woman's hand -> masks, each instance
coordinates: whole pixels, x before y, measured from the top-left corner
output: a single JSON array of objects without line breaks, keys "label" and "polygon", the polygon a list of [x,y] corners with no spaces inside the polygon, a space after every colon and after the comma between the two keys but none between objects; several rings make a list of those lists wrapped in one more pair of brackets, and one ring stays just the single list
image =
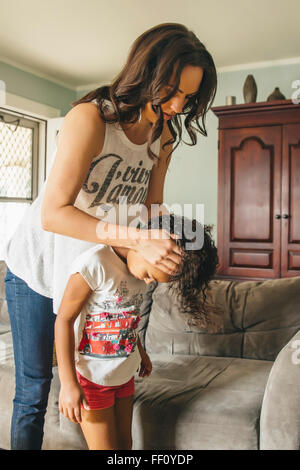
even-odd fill
[{"label": "woman's hand", "polygon": [[178,236],[174,234],[170,234],[166,229],[150,229],[148,230],[141,230],[138,244],[136,249],[147,261],[155,266],[155,267],[168,274],[173,274],[178,269],[178,265],[181,263],[183,251],[174,241]]},{"label": "woman's hand", "polygon": [[78,382],[67,384],[62,384],[59,396],[59,411],[67,418],[72,421],[76,423],[81,423],[81,405],[82,403],[85,409],[89,409],[89,408],[82,389]]}]

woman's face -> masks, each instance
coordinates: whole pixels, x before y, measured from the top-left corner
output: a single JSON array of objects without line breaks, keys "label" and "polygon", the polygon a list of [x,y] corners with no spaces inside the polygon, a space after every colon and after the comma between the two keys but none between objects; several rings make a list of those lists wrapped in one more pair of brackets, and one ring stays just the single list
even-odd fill
[{"label": "woman's face", "polygon": [[[179,86],[175,95],[168,101],[162,104],[161,107],[163,113],[164,120],[168,120],[177,114],[181,113],[189,98],[198,92],[203,76],[203,68],[196,66],[188,65],[183,68],[181,73]],[[148,102],[145,107],[142,114],[145,119],[151,122],[151,124],[155,123],[158,118],[152,107],[152,102]],[[172,86],[174,83],[175,70],[174,70],[168,87],[167,85],[161,92],[161,98],[167,95],[172,90]]]}]

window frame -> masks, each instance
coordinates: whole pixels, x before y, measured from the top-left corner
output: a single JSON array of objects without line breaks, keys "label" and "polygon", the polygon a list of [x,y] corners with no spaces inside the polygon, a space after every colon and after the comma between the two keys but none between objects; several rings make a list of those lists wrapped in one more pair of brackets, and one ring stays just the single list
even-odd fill
[{"label": "window frame", "polygon": [[[38,194],[39,187],[40,157],[40,139],[41,123],[44,122],[47,127],[47,122],[46,120],[34,118],[33,116],[27,115],[10,110],[4,107],[0,107],[0,116],[3,116],[6,124],[8,124],[15,118],[19,119],[19,124],[17,125],[27,128],[32,129],[32,154],[31,177],[31,198],[11,197],[0,196],[0,202],[18,202],[22,203],[29,202],[31,205],[36,198]],[[1,118],[0,122],[4,122]],[[16,125],[13,122],[12,125]],[[46,158],[46,155],[43,157]]]}]

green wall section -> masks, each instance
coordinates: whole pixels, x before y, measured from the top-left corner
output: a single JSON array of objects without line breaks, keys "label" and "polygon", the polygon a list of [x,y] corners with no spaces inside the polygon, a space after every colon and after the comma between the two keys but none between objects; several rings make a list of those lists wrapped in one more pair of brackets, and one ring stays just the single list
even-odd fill
[{"label": "green wall section", "polygon": [[59,85],[49,80],[40,77],[0,61],[0,80],[4,81],[6,85],[6,91],[13,94],[57,108],[61,110],[61,115],[63,116],[70,110],[70,103],[76,99],[77,95],[76,91],[70,89]]},{"label": "green wall section", "polygon": [[300,63],[298,64],[280,65],[254,69],[218,73],[219,84],[218,85],[218,92],[216,97],[215,106],[217,106],[225,104],[225,99],[227,95],[233,95],[237,97],[237,104],[244,103],[243,94],[243,84],[248,74],[252,74],[254,77],[257,84],[258,91],[257,98],[257,102],[266,101],[268,96],[272,93],[275,87],[279,87],[281,92],[285,95],[286,99],[291,99],[292,93],[296,90],[292,88],[292,82],[295,80],[300,79]]},{"label": "green wall section", "polygon": [[[204,137],[199,134],[197,146],[191,147],[182,145],[175,151],[170,163],[166,178],[164,198],[165,202],[170,205],[177,201],[181,204],[190,203],[195,207],[196,204],[204,204],[204,223],[214,225],[214,237],[217,243],[217,207],[218,185],[218,151],[217,147],[218,135],[218,119],[211,110],[207,113],[206,127],[208,136]],[[220,106],[225,104],[227,95],[236,96],[237,104],[244,103],[243,92],[244,82],[248,74],[252,74],[256,81],[258,90],[257,101],[265,101],[277,85],[287,99],[291,99],[293,91],[292,82],[300,79],[300,64],[292,64],[262,68],[225,72],[218,73],[218,89],[215,101],[213,106]],[[189,142],[189,136],[185,133],[185,140]]]},{"label": "green wall section", "polygon": [[[217,203],[218,181],[218,152],[217,148],[218,134],[218,120],[211,110],[207,113],[206,125],[208,136],[204,137],[199,134],[197,146],[190,146],[182,144],[176,149],[170,163],[166,178],[164,200],[170,206],[176,202],[183,208],[183,204],[191,203],[195,209],[196,204],[204,204],[204,223],[214,225],[214,237],[217,242]],[[291,99],[293,91],[292,82],[300,79],[300,64],[288,64],[234,71],[218,72],[218,89],[214,106],[225,105],[226,96],[231,95],[236,96],[237,104],[244,102],[243,95],[243,84],[248,74],[252,74],[256,81],[258,90],[257,101],[265,101],[271,93],[278,86],[287,99]],[[69,111],[71,102],[83,96],[92,90],[88,88],[77,92],[4,63],[0,61],[0,80],[4,80],[8,92],[61,109],[62,117]],[[185,141],[190,142],[188,134],[184,133]]]}]

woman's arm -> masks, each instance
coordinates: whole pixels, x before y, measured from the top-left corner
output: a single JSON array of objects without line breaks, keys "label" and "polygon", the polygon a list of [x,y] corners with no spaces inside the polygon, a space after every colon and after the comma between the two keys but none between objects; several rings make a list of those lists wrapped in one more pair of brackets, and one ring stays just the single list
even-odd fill
[{"label": "woman's arm", "polygon": [[[145,216],[149,218],[164,214],[169,214],[169,210],[163,204],[164,186],[167,170],[172,156],[172,152],[168,160],[167,158],[171,151],[173,146],[169,143],[163,150],[163,144],[172,139],[172,136],[166,123],[165,123],[161,138],[161,144],[159,156],[159,162],[153,166],[150,177],[147,195],[144,204],[147,209],[147,214],[143,215],[143,222],[146,223]],[[173,271],[181,261],[181,249],[172,241],[176,248],[174,248],[165,255],[162,251],[160,260],[151,259],[151,253],[153,249],[153,244],[155,240],[148,241],[146,240],[143,245],[143,250],[140,250],[140,254],[159,269],[169,274],[173,272]],[[176,236],[171,233],[171,237],[173,238]]]},{"label": "woman's arm", "polygon": [[[109,245],[129,248],[139,251],[148,261],[167,273],[171,273],[181,261],[180,250],[172,238],[163,238],[161,233],[165,230],[153,230],[153,234],[146,230],[141,230],[131,227],[111,224],[100,220],[75,207],[74,203],[88,173],[93,158],[100,153],[103,147],[105,132],[105,125],[99,115],[96,106],[90,103],[81,103],[73,108],[65,117],[59,135],[57,153],[46,186],[42,209],[42,226],[44,230],[95,243],[104,243]],[[165,169],[162,162],[159,169],[152,169],[156,172],[152,177],[150,195],[147,199],[147,205],[158,196],[162,197],[164,176],[159,176],[160,172],[164,173]]]},{"label": "woman's arm", "polygon": [[152,216],[158,215],[154,209],[151,215],[151,204],[158,204],[160,205],[159,209],[164,213],[170,213],[167,209],[163,204],[164,189],[165,179],[167,171],[172,155],[172,153],[167,161],[168,154],[172,151],[173,145],[171,144],[167,145],[163,150],[163,144],[172,139],[172,136],[166,123],[165,123],[163,131],[161,137],[161,143],[159,157],[159,161],[157,165],[153,166],[150,177],[147,195],[144,204],[148,210],[148,218]]},{"label": "woman's arm", "polygon": [[61,386],[59,401],[59,406],[60,410],[66,417],[75,422],[80,422],[81,418],[80,404],[84,399],[83,393],[77,381],[74,356],[75,347],[74,330],[74,323],[81,311],[84,304],[88,298],[92,291],[81,275],[77,273],[70,276],[60,305],[55,324],[55,344],[58,368]]},{"label": "woman's arm", "polygon": [[107,239],[107,230],[110,224],[103,222],[79,209],[73,206],[88,173],[93,158],[100,153],[103,147],[105,134],[105,125],[99,115],[96,106],[90,103],[81,103],[73,108],[65,117],[59,134],[56,157],[50,172],[45,192],[42,208],[42,226],[44,230],[95,243],[107,243],[112,245],[125,246],[129,248],[136,248],[138,233],[133,227],[129,227],[130,237],[126,231],[127,227],[116,225],[116,239]]}]

